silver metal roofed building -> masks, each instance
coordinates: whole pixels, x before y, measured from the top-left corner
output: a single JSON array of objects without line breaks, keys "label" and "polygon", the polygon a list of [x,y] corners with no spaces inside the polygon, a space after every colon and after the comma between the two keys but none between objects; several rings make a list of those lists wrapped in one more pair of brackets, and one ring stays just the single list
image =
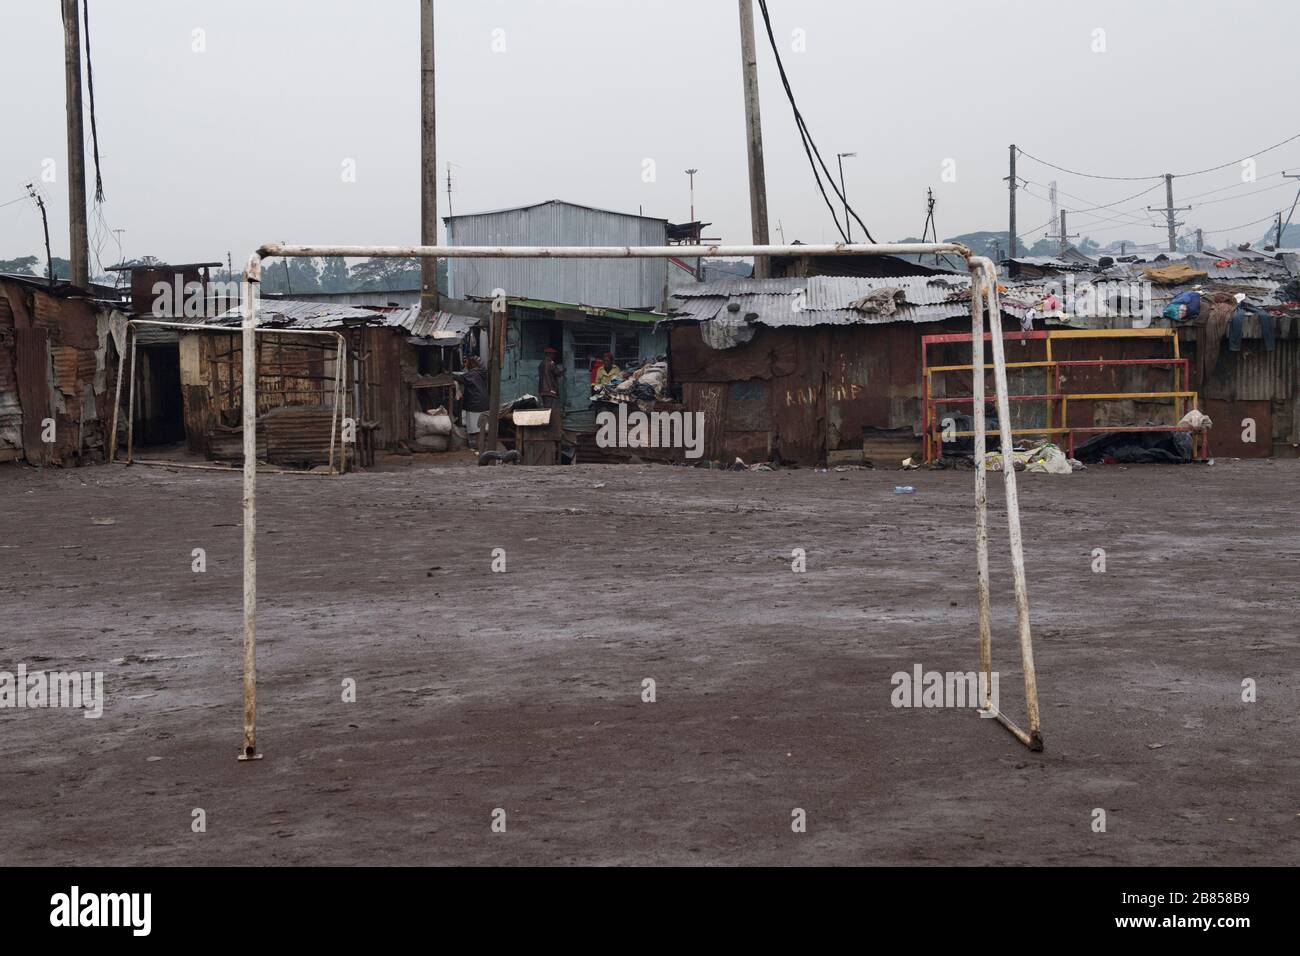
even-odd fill
[{"label": "silver metal roofed building", "polygon": [[[455,298],[490,297],[498,287],[508,295],[564,303],[624,309],[660,310],[668,294],[669,261],[665,259],[631,259],[594,262],[574,259],[455,259],[449,261],[449,294]],[[517,245],[540,246],[666,246],[668,220],[584,206],[556,199],[526,206],[446,217],[447,244],[475,246]]]}]

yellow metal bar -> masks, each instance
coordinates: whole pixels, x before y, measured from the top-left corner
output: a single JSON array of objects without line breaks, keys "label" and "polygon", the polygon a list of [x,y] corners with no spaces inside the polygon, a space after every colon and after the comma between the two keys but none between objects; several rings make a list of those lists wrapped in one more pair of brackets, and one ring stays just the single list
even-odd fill
[{"label": "yellow metal bar", "polygon": [[1179,398],[1194,397],[1197,393],[1189,391],[1166,391],[1162,392],[1122,393],[1068,393],[1068,397],[1072,399],[1101,400],[1116,400],[1140,398],[1150,399],[1159,398]]},{"label": "yellow metal bar", "polygon": [[[1049,366],[1056,363],[1045,361],[1030,361],[1017,363],[1007,362],[1005,368],[1019,368],[1040,367]],[[928,372],[966,371],[974,369],[972,365],[934,366],[929,368]]]},{"label": "yellow metal bar", "polygon": [[[1176,389],[1181,388],[1186,384],[1182,380],[1182,368],[1180,364],[1173,367],[1174,379],[1174,385]],[[1179,340],[1176,334],[1172,338],[1174,359],[1181,359]],[[1179,400],[1176,405],[1180,419],[1186,412],[1186,407],[1183,401]]]},{"label": "yellow metal bar", "polygon": [[1135,338],[1139,337],[1156,338],[1164,338],[1171,337],[1176,330],[1160,328],[1145,328],[1143,329],[1083,329],[1051,330],[1047,332],[1048,339],[1103,338]]}]

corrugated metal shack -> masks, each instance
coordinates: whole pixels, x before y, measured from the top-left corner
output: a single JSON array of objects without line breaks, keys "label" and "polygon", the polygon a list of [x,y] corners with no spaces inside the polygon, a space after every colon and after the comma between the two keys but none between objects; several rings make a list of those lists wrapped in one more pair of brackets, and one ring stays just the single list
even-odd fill
[{"label": "corrugated metal shack", "polygon": [[[1200,317],[1177,325],[1182,354],[1193,360],[1193,387],[1200,391],[1201,408],[1217,424],[1210,434],[1213,454],[1223,457],[1297,457],[1300,453],[1300,304],[1295,303],[1295,280],[1300,277],[1300,258],[1292,250],[1205,250],[1199,253],[1153,252],[1091,260],[1074,253],[1054,266],[1049,257],[1034,257],[1035,277],[1012,282],[1003,302],[1010,309],[1023,308],[1051,289],[1059,294],[1068,272],[1074,299],[1099,301],[1139,282],[1150,291],[1154,327],[1171,327],[1159,314],[1176,295],[1199,289],[1207,293]],[[1272,313],[1276,340],[1274,352],[1266,351],[1259,318],[1247,316],[1243,324],[1241,350],[1233,352],[1222,335],[1210,346],[1202,341],[1216,311],[1221,325],[1232,312],[1231,295],[1240,292]],[[1158,368],[1113,369],[1086,372],[1088,391],[1138,391],[1163,387]],[[1051,324],[1079,328],[1120,328],[1133,325],[1128,315],[1098,314],[1067,300]],[[1093,342],[1094,358],[1146,358],[1149,343],[1129,340]],[[1100,425],[1124,416],[1125,410],[1082,402],[1071,405],[1071,424],[1075,424],[1075,413]],[[1150,270],[1182,264],[1197,274],[1190,281],[1150,282]],[[1243,421],[1254,421],[1255,442],[1242,441]],[[1129,407],[1128,417],[1144,420],[1153,408]]]},{"label": "corrugated metal shack", "polygon": [[[123,329],[126,317],[96,292],[76,289],[63,282],[52,287],[42,278],[0,275],[0,461],[23,460],[33,464],[71,465],[103,458],[112,408],[115,350],[109,346],[112,328]],[[45,425],[46,419],[54,422],[52,441]]]},{"label": "corrugated metal shack", "polygon": [[[562,380],[564,429],[585,446],[589,459],[594,447],[579,436],[595,434],[595,412],[590,402],[591,364],[609,351],[623,369],[667,353],[667,335],[655,325],[665,317],[664,306],[670,282],[684,281],[682,270],[664,259],[592,260],[564,259],[455,259],[449,261],[449,288],[456,297],[489,299],[497,288],[507,296],[507,322],[501,392],[503,403],[537,391],[539,369],[546,347],[557,348],[566,371]],[[669,243],[669,224],[663,219],[622,213],[556,200],[532,205],[445,218],[449,245],[661,246]],[[693,248],[683,244],[684,257]]]},{"label": "corrugated metal shack", "polygon": [[[922,416],[921,336],[969,330],[969,279],[961,274],[864,278],[829,276],[712,282],[677,291],[671,301],[671,372],[687,409],[705,413],[705,454],[712,459],[766,460],[774,455],[803,464],[866,459],[896,461],[918,450]],[[1231,352],[1224,337],[1216,342],[1208,376],[1191,384],[1202,392],[1200,407],[1217,422],[1211,438],[1214,455],[1243,457],[1296,456],[1300,441],[1300,307],[1279,302],[1275,262],[1270,278],[1253,267],[1221,266],[1201,283],[1208,295],[1202,314],[1233,308],[1230,292],[1245,291],[1275,311],[1276,350],[1264,350],[1258,318],[1246,318],[1241,351]],[[1151,364],[1072,369],[1069,391],[1092,393],[1154,392],[1170,389],[1170,365]],[[1171,413],[1168,399],[1072,400],[1068,424],[1078,427],[1162,422]],[[1017,341],[1018,321],[1049,287],[1037,279],[1011,285],[1001,298],[1009,361],[1041,361],[1041,343]],[[1168,340],[1101,338],[1071,342],[1069,359],[1154,359],[1168,355]],[[1072,314],[1049,317],[1047,327],[1123,328],[1135,325],[1130,317]],[[1013,395],[1049,393],[1044,369],[1011,369],[1008,382]],[[1045,426],[1046,403],[1022,402],[1012,404],[1014,428]],[[932,366],[969,363],[969,344],[936,345],[929,359]],[[1183,353],[1198,367],[1197,350],[1205,319],[1178,330]],[[969,371],[936,381],[936,396],[970,394]],[[1192,286],[1152,287],[1157,328],[1171,325],[1157,314],[1175,293]],[[1243,420],[1255,421],[1257,441],[1241,441]],[[1093,282],[1107,279],[1084,270],[1075,280]]]},{"label": "corrugated metal shack", "polygon": [[[292,334],[293,330],[339,331],[347,341],[348,357],[343,414],[358,422],[358,445],[364,458],[369,449],[395,450],[414,438],[413,413],[439,405],[454,406],[452,371],[459,368],[459,347],[480,319],[463,313],[488,311],[477,303],[456,303],[458,311],[421,315],[418,307],[392,309],[285,300],[261,300],[258,319],[262,327],[286,330],[286,335],[259,335],[259,416],[264,416],[269,459],[277,464],[320,464],[326,460],[336,371],[335,338]],[[180,367],[187,441],[191,450],[215,459],[238,459],[242,390],[240,312],[236,309],[208,321],[208,325],[233,327],[230,334],[183,332],[180,337]]]},{"label": "corrugated metal shack", "polygon": [[[900,459],[920,450],[922,334],[969,329],[970,278],[955,273],[917,276],[869,277],[826,276],[726,280],[678,290],[671,302],[670,368],[687,410],[704,412],[706,457],[716,460],[766,460],[774,456],[804,465],[869,458]],[[1018,328],[1015,315],[1004,315],[1005,327]]]},{"label": "corrugated metal shack", "polygon": [[[498,287],[508,295],[560,303],[646,311],[662,309],[668,293],[668,262],[663,259],[592,260],[564,259],[455,259],[449,261],[449,293],[456,298],[490,297]],[[662,246],[667,244],[667,220],[622,213],[552,199],[532,205],[445,218],[448,245],[464,246],[626,246]]]}]

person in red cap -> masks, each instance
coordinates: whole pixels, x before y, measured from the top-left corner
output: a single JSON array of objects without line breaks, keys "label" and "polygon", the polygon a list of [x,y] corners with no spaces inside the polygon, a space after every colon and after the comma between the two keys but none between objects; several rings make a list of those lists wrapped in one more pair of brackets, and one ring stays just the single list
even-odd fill
[{"label": "person in red cap", "polygon": [[557,404],[559,383],[564,371],[563,365],[558,361],[559,351],[553,347],[547,347],[544,351],[544,357],[539,367],[538,388],[538,393],[544,408],[552,408]]}]

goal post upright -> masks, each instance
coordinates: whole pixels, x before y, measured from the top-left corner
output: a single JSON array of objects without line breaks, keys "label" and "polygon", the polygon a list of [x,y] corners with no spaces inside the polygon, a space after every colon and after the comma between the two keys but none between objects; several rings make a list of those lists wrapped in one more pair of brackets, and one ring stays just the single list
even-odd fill
[{"label": "goal post upright", "polygon": [[[1043,749],[1016,481],[1011,454],[1013,443],[996,267],[991,259],[977,255],[960,243],[917,243],[774,245],[710,245],[695,248],[701,258],[741,258],[771,256],[910,255],[955,254],[965,261],[970,271],[976,468],[976,550],[980,668],[986,679],[980,702],[982,714],[993,716],[1032,752]],[[245,734],[240,759],[256,759],[255,722],[256,557],[254,536],[256,524],[255,395],[255,361],[252,350],[261,259],[266,257],[429,258],[561,258],[584,259],[675,258],[682,254],[679,246],[549,246],[301,245],[268,242],[251,257],[244,276],[250,293],[244,312],[244,396],[243,409],[244,465],[244,674]],[[991,684],[991,625],[987,533],[986,419],[984,405],[983,311],[988,310],[1014,584],[1017,608],[1017,630],[1024,674],[1028,731],[1022,729],[994,706],[988,691]]]},{"label": "goal post upright", "polygon": [[243,743],[238,759],[242,761],[260,759],[256,744],[256,426],[257,362],[255,333],[258,291],[260,287],[261,271],[260,255],[255,254],[250,257],[244,276],[244,289],[242,317],[243,493],[243,677],[244,723]]}]

